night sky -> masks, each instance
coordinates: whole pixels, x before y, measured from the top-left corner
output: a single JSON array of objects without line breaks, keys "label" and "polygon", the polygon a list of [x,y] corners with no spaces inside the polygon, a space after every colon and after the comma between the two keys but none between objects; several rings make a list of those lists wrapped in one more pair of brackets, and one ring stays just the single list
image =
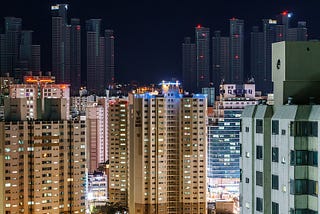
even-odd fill
[{"label": "night sky", "polygon": [[[181,80],[181,45],[185,36],[190,36],[194,39],[194,28],[198,23],[211,29],[211,36],[214,30],[221,30],[223,35],[228,35],[229,19],[233,17],[244,19],[246,35],[245,45],[248,49],[250,41],[249,36],[253,24],[261,26],[261,18],[273,18],[283,10],[293,11],[293,27],[298,20],[306,20],[309,31],[309,39],[320,39],[320,0],[268,0],[258,0],[254,1],[242,0],[193,0],[151,0],[147,1],[121,0],[93,0],[87,1],[83,0],[63,1],[33,0],[5,0],[1,2],[0,13],[1,18],[8,16],[19,17],[23,19],[23,29],[34,31],[34,39],[36,44],[42,44],[42,70],[47,71],[51,69],[51,24],[50,5],[54,3],[69,3],[69,17],[81,18],[82,30],[86,29],[84,25],[86,19],[93,18],[102,18],[103,29],[108,28],[114,30],[116,39],[115,47],[116,59],[116,82],[127,82],[131,80],[136,80],[143,83],[158,82],[163,79],[168,80],[174,77]],[[247,54],[245,70],[249,71]],[[0,26],[3,30],[3,18]]]}]

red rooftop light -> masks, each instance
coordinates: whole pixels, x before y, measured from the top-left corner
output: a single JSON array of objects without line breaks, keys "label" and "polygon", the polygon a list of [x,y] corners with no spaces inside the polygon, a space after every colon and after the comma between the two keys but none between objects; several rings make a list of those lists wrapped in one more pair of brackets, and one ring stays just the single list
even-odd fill
[{"label": "red rooftop light", "polygon": [[283,11],[282,14],[284,16],[286,16],[288,13],[288,11]]},{"label": "red rooftop light", "polygon": [[201,25],[199,24],[198,23],[197,28],[201,28]]}]

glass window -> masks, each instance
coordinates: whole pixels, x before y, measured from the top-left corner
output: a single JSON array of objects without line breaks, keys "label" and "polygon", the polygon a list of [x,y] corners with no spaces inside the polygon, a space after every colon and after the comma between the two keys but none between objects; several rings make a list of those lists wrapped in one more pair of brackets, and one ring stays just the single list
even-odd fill
[{"label": "glass window", "polygon": [[295,153],[292,149],[290,152],[290,165],[295,165]]},{"label": "glass window", "polygon": [[277,120],[272,120],[272,134],[274,135],[278,135],[279,133],[279,121]]},{"label": "glass window", "polygon": [[302,137],[317,137],[318,135],[318,124],[317,122],[303,121],[292,121],[290,124],[290,134],[291,136]]},{"label": "glass window", "polygon": [[279,204],[274,202],[272,202],[272,214],[279,214]]},{"label": "glass window", "polygon": [[272,162],[279,162],[279,148],[275,147],[272,147]]},{"label": "glass window", "polygon": [[256,171],[256,185],[261,186],[263,186],[263,173],[259,171]]},{"label": "glass window", "polygon": [[278,190],[279,188],[279,177],[276,175],[272,175],[272,189]]},{"label": "glass window", "polygon": [[256,199],[256,211],[262,212],[263,210],[263,199],[258,197]]},{"label": "glass window", "polygon": [[293,181],[292,179],[290,182],[290,186],[292,186],[291,182],[293,183],[294,181],[294,189],[292,192],[290,189],[290,193],[292,194],[299,195],[306,194],[316,196],[318,195],[318,183],[317,181],[302,179],[297,179]]},{"label": "glass window", "polygon": [[256,122],[256,133],[263,133],[263,120],[259,119],[257,119]]},{"label": "glass window", "polygon": [[258,159],[262,160],[263,158],[263,147],[261,146],[256,146],[256,159]]},{"label": "glass window", "polygon": [[297,150],[296,151],[292,151],[290,152],[291,156],[291,165],[297,165],[297,166],[301,165],[318,166],[318,153],[319,152],[315,151]]}]

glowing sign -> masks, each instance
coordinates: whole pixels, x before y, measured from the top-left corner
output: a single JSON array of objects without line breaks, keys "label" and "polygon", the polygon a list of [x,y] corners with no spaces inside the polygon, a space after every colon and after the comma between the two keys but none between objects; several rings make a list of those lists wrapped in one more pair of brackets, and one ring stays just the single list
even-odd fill
[{"label": "glowing sign", "polygon": [[59,5],[53,5],[52,7],[51,5],[51,10],[59,10]]},{"label": "glowing sign", "polygon": [[275,20],[269,19],[269,24],[277,24],[277,20]]}]

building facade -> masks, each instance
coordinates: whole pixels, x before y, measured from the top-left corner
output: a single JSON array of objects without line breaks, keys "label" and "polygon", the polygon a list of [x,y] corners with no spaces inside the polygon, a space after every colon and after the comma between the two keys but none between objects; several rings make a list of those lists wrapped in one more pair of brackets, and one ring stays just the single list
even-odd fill
[{"label": "building facade", "polygon": [[10,98],[5,99],[5,112],[4,121],[0,123],[0,137],[2,142],[0,152],[0,173],[3,178],[0,183],[1,204],[0,209],[0,213],[37,213],[41,212],[52,213],[85,213],[86,185],[86,146],[85,142],[86,124],[85,120],[69,120],[66,112],[66,107],[65,98],[44,98],[43,107],[41,111],[35,116],[30,119],[30,114],[32,107],[28,108],[27,105],[32,105],[27,97],[25,97],[26,89],[22,87],[23,97],[14,97],[12,93]]},{"label": "building facade", "polygon": [[274,106],[262,105],[246,107],[242,114],[241,143],[242,148],[241,157],[241,178],[240,189],[241,213],[308,213],[312,214],[319,213],[319,194],[318,190],[319,178],[318,174],[319,128],[319,98],[320,76],[318,72],[319,63],[317,59],[320,55],[319,42],[280,42],[273,44],[272,59],[272,70],[274,86]]},{"label": "building facade", "polygon": [[98,168],[101,163],[105,163],[108,159],[108,102],[106,98],[102,98],[86,106],[86,115],[85,113],[87,124],[87,146],[88,152],[87,156],[88,160],[88,169],[89,173],[93,173]]},{"label": "building facade", "polygon": [[[55,84],[55,79],[51,76],[25,76],[24,80],[24,84],[11,84],[9,87],[9,97],[13,99],[19,98],[21,102],[26,103],[22,107],[26,107],[26,117],[29,119],[41,119],[41,116],[44,112],[45,103],[47,99],[58,99],[63,100],[64,106],[64,111],[60,112],[66,116],[66,118],[69,118],[70,104],[69,105],[70,99],[70,90],[68,85],[64,84]],[[24,97],[26,99],[20,99]]]},{"label": "building facade", "polygon": [[255,105],[259,102],[255,95],[255,84],[249,84],[239,85],[235,84],[224,84],[220,86],[220,99],[216,101],[214,107],[209,108],[208,122],[208,160],[207,164],[208,180],[208,184],[211,186],[230,183],[240,183],[240,173],[239,169],[240,165],[240,146],[239,142],[240,128],[240,120],[241,114],[245,106],[250,105]]},{"label": "building facade", "polygon": [[206,213],[206,146],[207,142],[206,119],[207,105],[205,96],[198,94],[186,96],[180,93],[179,83],[162,83],[163,88],[163,92],[157,95],[152,93],[138,94],[134,94],[132,98],[129,102],[130,120],[129,173],[129,213]]},{"label": "building facade", "polygon": [[108,116],[108,121],[110,129],[108,133],[109,155],[109,201],[115,203],[120,203],[123,207],[128,207],[128,186],[129,178],[128,180],[129,162],[129,122],[128,118],[129,116],[128,99],[122,98],[115,98],[109,100]]}]

